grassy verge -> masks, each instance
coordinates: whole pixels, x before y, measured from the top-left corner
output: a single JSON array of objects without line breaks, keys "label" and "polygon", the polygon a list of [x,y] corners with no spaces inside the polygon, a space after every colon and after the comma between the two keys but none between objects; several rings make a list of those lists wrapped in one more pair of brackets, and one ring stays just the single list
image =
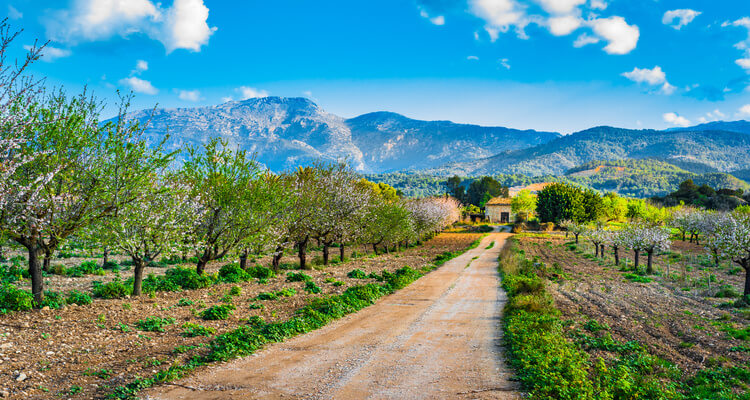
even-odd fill
[{"label": "grassy verge", "polygon": [[509,362],[516,371],[519,380],[531,399],[666,399],[687,400],[710,399],[741,400],[750,399],[747,389],[750,382],[750,370],[746,368],[707,368],[692,375],[681,371],[673,365],[651,354],[638,342],[622,342],[613,340],[606,326],[592,320],[581,329],[570,329],[570,323],[562,318],[545,286],[547,268],[536,260],[528,260],[515,239],[511,237],[500,255],[500,271],[503,277],[503,286],[509,297],[504,316],[505,343]]},{"label": "grassy verge", "polygon": [[[294,317],[286,321],[267,323],[260,318],[251,318],[247,324],[213,338],[202,354],[194,356],[182,364],[175,364],[148,377],[137,377],[126,385],[115,387],[106,397],[113,399],[137,399],[139,392],[152,386],[173,381],[182,378],[195,369],[212,363],[225,361],[252,354],[268,343],[280,342],[295,336],[318,329],[337,319],[360,310],[374,303],[377,299],[403,288],[444,263],[478,246],[481,237],[463,251],[440,254],[433,264],[417,271],[407,266],[392,272],[384,271],[381,275],[374,277],[380,282],[349,287],[343,294],[326,296],[314,299],[306,306],[298,310]],[[175,348],[176,353],[187,349]]]}]

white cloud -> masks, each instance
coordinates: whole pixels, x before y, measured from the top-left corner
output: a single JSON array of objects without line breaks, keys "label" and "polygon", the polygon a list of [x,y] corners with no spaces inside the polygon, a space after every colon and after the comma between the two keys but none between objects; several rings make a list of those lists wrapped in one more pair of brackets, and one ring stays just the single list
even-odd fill
[{"label": "white cloud", "polygon": [[511,67],[509,63],[509,59],[505,58],[498,60],[501,66],[510,71]]},{"label": "white cloud", "polygon": [[570,34],[581,26],[583,21],[577,16],[573,15],[566,15],[560,16],[552,17],[548,19],[548,26],[551,33],[556,36],[564,36]]},{"label": "white cloud", "polygon": [[[42,49],[41,60],[45,62],[52,62],[57,59],[67,57],[72,54],[71,50],[58,48],[48,45]],[[24,45],[24,50],[30,51],[34,46],[28,45]]]},{"label": "white cloud", "polygon": [[726,116],[718,109],[714,109],[716,110],[706,113],[706,115],[699,118],[699,122],[704,123],[716,121],[723,119]]},{"label": "white cloud", "polygon": [[590,7],[591,9],[600,10],[605,10],[608,6],[608,5],[605,1],[599,0],[591,0],[590,3]]},{"label": "white cloud", "polygon": [[240,87],[235,90],[239,93],[242,100],[245,100],[253,98],[259,98],[268,97],[268,93],[267,91],[245,86]]},{"label": "white cloud", "polygon": [[678,115],[675,113],[671,112],[663,114],[663,119],[664,121],[673,125],[682,127],[686,127],[691,125],[690,121],[684,117]]},{"label": "white cloud", "polygon": [[11,5],[8,5],[8,18],[14,20],[23,18],[23,13],[21,12]]},{"label": "white cloud", "polygon": [[49,13],[43,20],[47,33],[47,37],[53,41],[73,44],[85,41],[105,40],[115,36],[127,37],[134,34],[141,33],[161,42],[169,53],[177,49],[186,49],[199,52],[202,45],[207,44],[210,36],[217,29],[207,26],[208,11],[202,0],[174,0],[172,6],[165,9],[161,7],[161,3],[154,4],[151,0],[74,0],[70,8]]},{"label": "white cloud", "polygon": [[607,46],[603,50],[609,54],[616,54],[620,55],[629,53],[636,48],[640,34],[639,28],[634,25],[629,25],[621,16],[613,16],[613,17],[590,20],[589,23],[596,34],[608,42]]},{"label": "white cloud", "polygon": [[656,66],[652,69],[644,68],[634,68],[633,71],[623,73],[622,76],[634,82],[645,84],[652,86],[661,86],[660,92],[667,95],[671,95],[676,91],[676,87],[672,85],[667,81],[666,76],[660,66]]},{"label": "white cloud", "polygon": [[222,97],[221,99],[222,103],[230,102],[234,100],[231,96],[226,96],[228,97]]},{"label": "white cloud", "polygon": [[523,29],[528,23],[525,14],[525,10],[514,0],[469,0],[470,9],[473,14],[486,22],[485,28],[493,42],[498,39],[500,32],[507,32],[511,26],[516,26],[519,35],[523,35]]},{"label": "white cloud", "polygon": [[200,90],[191,90],[193,91],[185,90],[180,90],[178,95],[179,99],[187,101],[196,102],[201,100]]},{"label": "white cloud", "polygon": [[471,55],[467,57],[467,60],[474,61],[478,61],[479,59],[479,57]]},{"label": "white cloud", "polygon": [[133,92],[146,94],[150,95],[154,95],[158,93],[158,89],[155,88],[149,81],[141,79],[137,77],[130,77],[119,80],[119,82],[121,85],[129,87]]},{"label": "white cloud", "polygon": [[420,9],[420,16],[424,18],[429,20],[432,24],[436,25],[441,26],[445,24],[445,20],[444,16],[440,15],[435,17],[431,17],[429,13],[424,9]]},{"label": "white cloud", "polygon": [[200,51],[201,46],[207,44],[210,37],[218,28],[208,26],[207,21],[209,14],[209,9],[204,5],[203,0],[175,0],[173,5],[166,13],[166,23],[163,25],[162,36],[159,40],[165,45],[168,53],[178,49],[188,49],[196,52]]},{"label": "white cloud", "polygon": [[723,22],[722,27],[734,26],[735,27],[742,27],[748,30],[748,37],[747,39],[735,44],[736,48],[743,51],[744,55],[743,58],[738,59],[734,62],[739,66],[746,70],[746,72],[750,73],[750,17],[744,17],[733,22]]},{"label": "white cloud", "polygon": [[691,9],[677,9],[665,12],[662,19],[662,23],[670,26],[678,30],[691,22],[698,16],[702,13]]},{"label": "white cloud", "polygon": [[549,13],[554,14],[570,14],[580,6],[586,3],[586,0],[534,0],[541,5],[543,9]]},{"label": "white cloud", "polygon": [[744,116],[750,116],[750,104],[748,104],[743,106],[739,109],[739,113]]},{"label": "white cloud", "polygon": [[149,66],[147,61],[143,60],[137,60],[135,68],[131,73],[132,74],[137,74],[148,70]]},{"label": "white cloud", "polygon": [[666,75],[663,71],[660,66],[656,66],[652,69],[643,68],[645,69],[635,68],[630,72],[626,72],[621,75],[632,81],[639,83],[647,83],[650,85],[658,85],[663,84],[666,80]]},{"label": "white cloud", "polygon": [[574,47],[578,48],[586,46],[586,45],[598,43],[601,40],[597,37],[593,36],[583,33],[576,39],[573,45]]}]

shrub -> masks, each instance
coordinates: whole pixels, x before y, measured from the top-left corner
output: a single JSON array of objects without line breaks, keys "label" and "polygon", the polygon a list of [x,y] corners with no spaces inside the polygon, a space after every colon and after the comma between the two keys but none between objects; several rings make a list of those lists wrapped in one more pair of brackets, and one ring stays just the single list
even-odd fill
[{"label": "shrub", "polygon": [[310,293],[314,294],[318,294],[322,292],[321,288],[318,286],[312,281],[307,281],[305,286],[305,290]]},{"label": "shrub", "polygon": [[27,311],[32,309],[33,305],[33,298],[32,294],[26,291],[19,289],[12,285],[8,284],[2,284],[0,287],[0,315],[15,311]]},{"label": "shrub", "polygon": [[68,304],[87,305],[92,303],[92,299],[88,294],[81,292],[77,290],[72,290],[68,292],[67,299],[64,301]]},{"label": "shrub", "polygon": [[732,286],[730,285],[726,285],[722,287],[716,292],[715,297],[720,298],[733,298],[740,297],[740,293]]},{"label": "shrub", "polygon": [[51,309],[58,309],[62,308],[65,304],[65,299],[62,294],[49,290],[44,292],[44,301],[38,307],[47,307]]},{"label": "shrub", "polygon": [[195,303],[191,300],[184,298],[180,298],[177,304],[177,306],[181,307],[190,306],[194,304]]},{"label": "shrub", "polygon": [[[153,274],[149,274],[142,282],[142,291],[146,293],[161,292],[177,292],[182,291],[182,287],[175,281],[164,276],[157,276]],[[132,286],[133,278],[129,278],[125,283]]]},{"label": "shrub", "polygon": [[2,283],[12,283],[29,277],[28,271],[16,265],[6,266],[8,265],[2,265],[0,268],[0,279]]},{"label": "shrub", "polygon": [[92,282],[93,289],[92,290],[94,297],[108,299],[123,298],[130,295],[132,292],[132,285],[125,285],[118,277],[116,279],[103,285],[101,282],[97,281]]},{"label": "shrub", "polygon": [[435,257],[434,261],[433,261],[435,265],[440,266],[451,259],[456,258],[459,254],[460,253],[447,251],[442,253]]},{"label": "shrub", "polygon": [[201,313],[201,317],[205,320],[224,320],[228,318],[233,312],[236,307],[231,304],[221,304],[223,305],[218,305],[208,308]]},{"label": "shrub", "polygon": [[162,318],[154,316],[151,316],[144,319],[136,322],[136,327],[143,331],[156,332],[163,332],[165,331],[164,327],[173,324],[175,321],[175,319],[170,317]]},{"label": "shrub", "polygon": [[55,264],[50,266],[49,274],[59,275],[62,276],[67,275],[67,271],[64,265],[60,264]]},{"label": "shrub", "polygon": [[359,269],[354,269],[347,273],[347,277],[354,279],[367,279],[367,274],[363,271]]},{"label": "shrub", "polygon": [[187,322],[183,326],[183,331],[180,336],[186,337],[209,336],[215,333],[215,329],[210,327],[206,327],[201,325]]},{"label": "shrub", "polygon": [[120,266],[120,265],[113,261],[109,260],[101,266],[105,270],[119,271],[121,269]]},{"label": "shrub", "polygon": [[230,289],[229,294],[229,295],[233,296],[237,296],[241,294],[241,288],[238,286],[234,286]]},{"label": "shrub", "polygon": [[239,266],[238,264],[234,263],[230,264],[227,264],[221,267],[219,271],[219,277],[223,282],[232,283],[245,282],[251,280],[253,277]]},{"label": "shrub", "polygon": [[312,280],[312,277],[304,273],[300,272],[299,273],[295,272],[290,272],[288,273],[287,274],[286,281],[289,282],[307,282]]},{"label": "shrub", "polygon": [[256,265],[248,268],[246,272],[251,276],[255,278],[261,280],[274,278],[275,274],[273,270],[264,266]]},{"label": "shrub", "polygon": [[295,295],[296,291],[292,288],[287,288],[274,292],[263,292],[257,295],[256,298],[258,300],[276,300],[281,297],[291,297]]},{"label": "shrub", "polygon": [[199,275],[194,269],[182,267],[176,267],[167,270],[165,275],[168,280],[185,289],[195,289],[206,288],[213,284],[215,280],[212,276],[207,274]]},{"label": "shrub", "polygon": [[255,304],[254,302],[249,305],[249,309],[264,309],[265,307],[264,305],[256,303]]},{"label": "shrub", "polygon": [[73,277],[81,277],[85,275],[104,275],[106,272],[93,261],[85,261],[78,265],[65,271],[67,275]]}]

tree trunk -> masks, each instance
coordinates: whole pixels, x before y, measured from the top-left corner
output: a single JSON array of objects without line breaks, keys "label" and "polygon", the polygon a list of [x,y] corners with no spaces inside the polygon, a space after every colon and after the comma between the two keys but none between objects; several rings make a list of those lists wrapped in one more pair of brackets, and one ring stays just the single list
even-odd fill
[{"label": "tree trunk", "polygon": [[744,260],[741,264],[744,269],[746,274],[744,291],[743,296],[743,298],[746,303],[750,303],[750,260]]},{"label": "tree trunk", "polygon": [[323,244],[323,265],[328,265],[329,261],[329,244],[325,242]]},{"label": "tree trunk", "polygon": [[280,267],[280,262],[283,255],[283,247],[279,246],[278,246],[272,260],[272,266],[275,272],[278,272]]},{"label": "tree trunk", "polygon": [[599,256],[599,245],[595,243],[594,245],[595,247],[595,257],[598,258]]},{"label": "tree trunk", "polygon": [[684,242],[686,239],[686,233],[684,232],[682,232],[682,241]]},{"label": "tree trunk", "polygon": [[40,258],[43,257],[43,252],[39,245],[34,241],[30,241],[28,244],[24,244],[28,251],[29,257],[29,271],[32,283],[32,293],[34,297],[35,307],[39,307],[44,300],[43,286],[42,265]]},{"label": "tree trunk", "polygon": [[373,250],[375,255],[378,255],[377,250],[377,245],[375,244],[373,244]]},{"label": "tree trunk", "polygon": [[103,255],[102,268],[104,269],[106,266],[108,262],[109,255],[109,251],[108,247],[104,247],[103,250]]},{"label": "tree trunk", "polygon": [[303,240],[298,242],[298,256],[300,265],[300,269],[308,269],[306,257],[306,250],[309,239],[309,237],[305,237]]},{"label": "tree trunk", "polygon": [[198,261],[196,267],[196,271],[198,275],[202,275],[203,274],[208,261],[207,261],[205,256],[202,256]]},{"label": "tree trunk", "polygon": [[340,256],[340,261],[343,262],[344,262],[345,258],[345,245],[342,243],[339,248]]},{"label": "tree trunk", "polygon": [[579,242],[579,233],[574,233],[575,237],[575,243],[578,244]]},{"label": "tree trunk", "polygon": [[142,292],[142,281],[145,264],[144,260],[141,260],[133,258],[134,278],[132,296],[140,296]]},{"label": "tree trunk", "polygon": [[637,271],[640,264],[640,250],[634,250],[634,269]]},{"label": "tree trunk", "polygon": [[647,251],[647,268],[646,273],[650,275],[651,274],[653,274],[653,255],[654,251],[653,249]]},{"label": "tree trunk", "polygon": [[619,253],[619,247],[617,246],[613,246],[613,251],[615,259],[615,265],[619,267],[620,262]]},{"label": "tree trunk", "polygon": [[43,270],[46,274],[50,272],[50,266],[52,255],[50,251],[44,251],[43,264]]},{"label": "tree trunk", "polygon": [[599,245],[601,246],[600,250],[600,254],[602,258],[605,258],[605,245],[603,244]]},{"label": "tree trunk", "polygon": [[244,270],[248,269],[247,268],[248,251],[249,250],[245,249],[240,253],[239,260],[240,268]]}]

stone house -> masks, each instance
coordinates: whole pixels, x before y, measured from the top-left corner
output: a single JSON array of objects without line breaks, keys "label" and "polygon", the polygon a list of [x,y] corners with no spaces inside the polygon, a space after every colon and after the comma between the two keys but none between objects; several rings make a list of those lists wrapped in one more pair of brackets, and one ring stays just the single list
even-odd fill
[{"label": "stone house", "polygon": [[485,205],[485,217],[492,223],[511,223],[513,216],[511,208],[511,198],[496,197],[489,200]]}]

